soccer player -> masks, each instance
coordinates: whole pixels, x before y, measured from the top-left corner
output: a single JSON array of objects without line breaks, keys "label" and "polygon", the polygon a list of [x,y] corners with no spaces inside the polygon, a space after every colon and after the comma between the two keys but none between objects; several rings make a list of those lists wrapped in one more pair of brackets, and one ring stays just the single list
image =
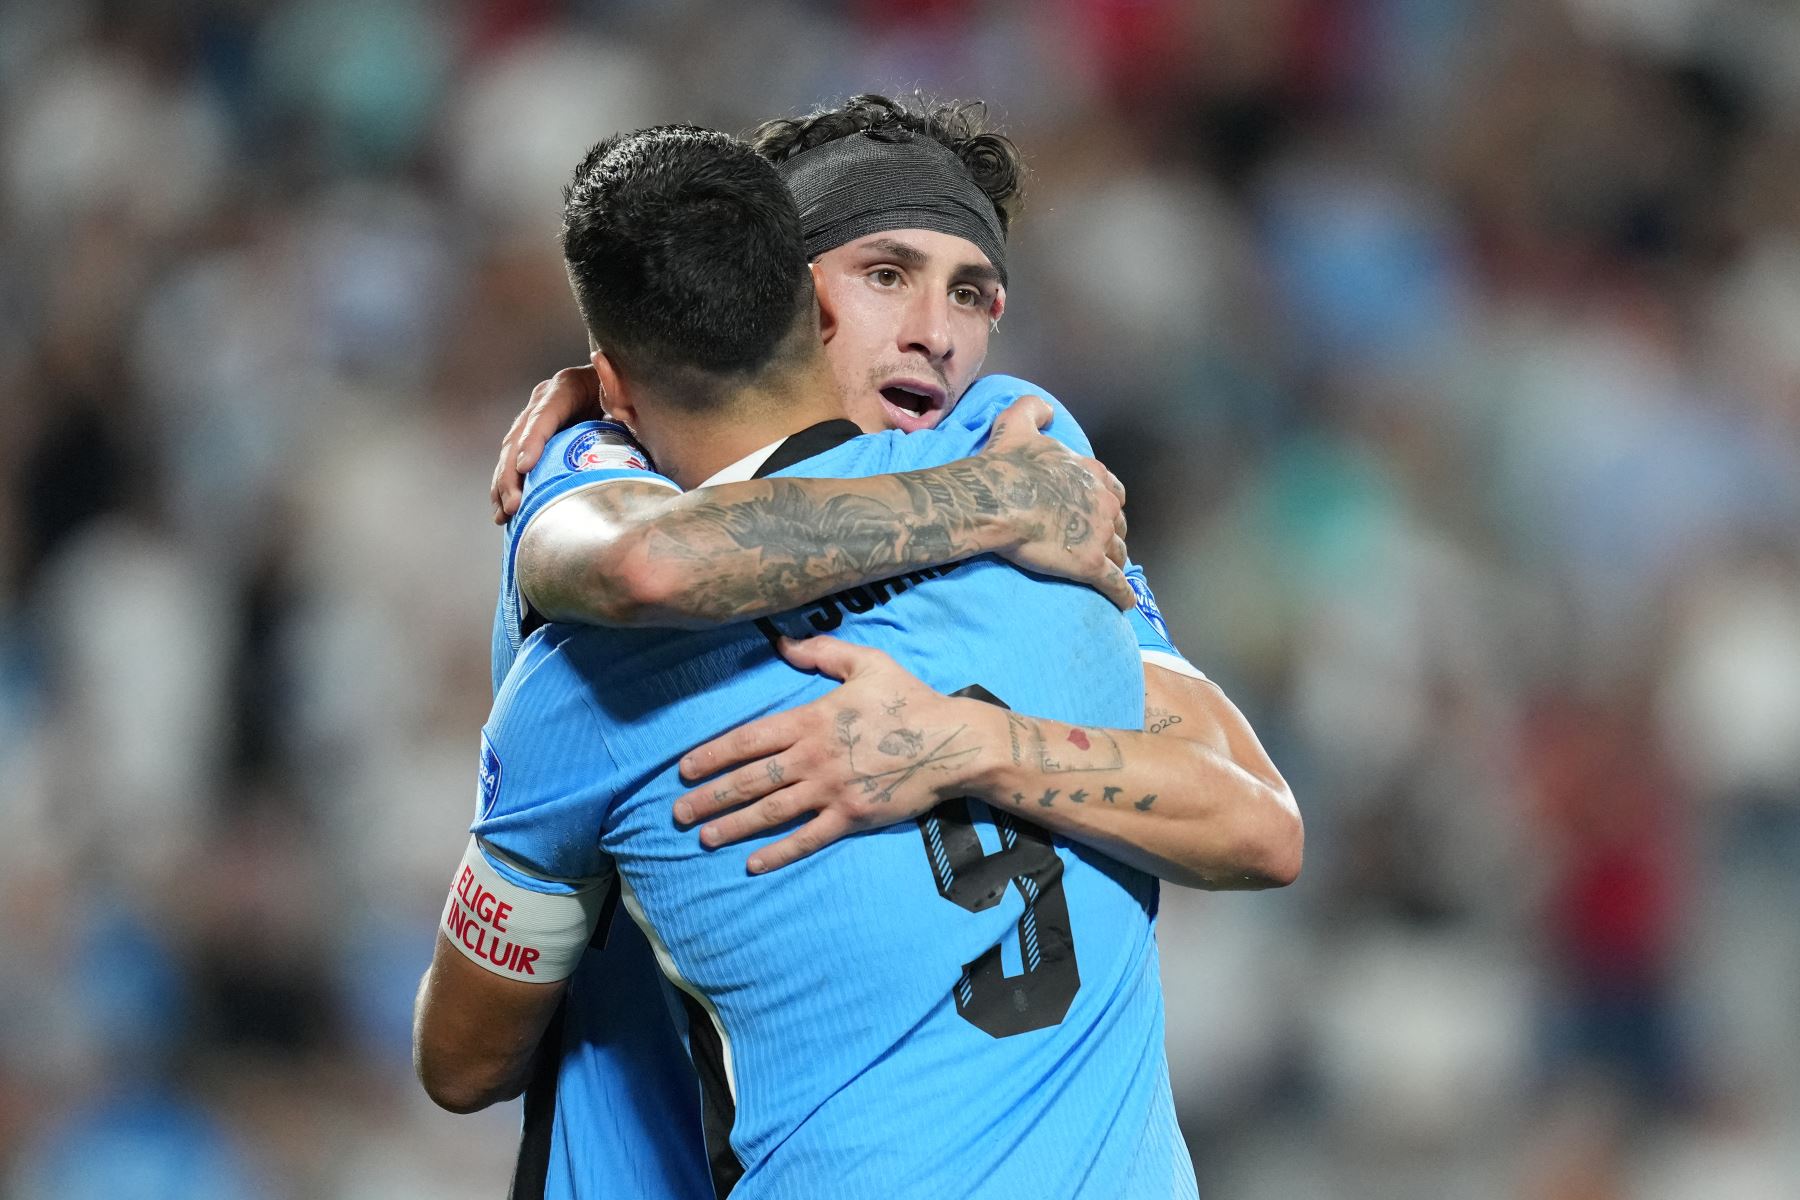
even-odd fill
[{"label": "soccer player", "polygon": [[[521,577],[531,580],[534,554],[550,562],[537,578],[566,619],[717,621],[822,597],[855,563],[803,514],[787,508],[786,541],[768,541],[771,515],[758,509],[791,504],[792,495],[746,493],[738,483],[692,495],[687,531],[669,530],[690,552],[666,556],[648,588],[646,545],[662,542],[669,492],[639,485],[639,500],[607,502],[600,480],[601,453],[591,424],[564,434],[532,472],[532,498],[508,533],[531,532],[520,549]],[[806,210],[809,253],[816,255],[827,354],[841,385],[895,424],[907,423],[894,402],[927,409],[913,425],[941,420],[980,368],[989,326],[1005,301],[987,252],[942,228],[919,230],[918,194],[902,185],[869,190],[881,202],[854,216],[867,234],[817,200],[857,164],[814,162],[814,202]],[[1091,796],[1081,787],[1033,791],[1033,802],[1060,805],[1040,814],[1064,835],[1138,856],[1145,867],[1168,878],[1212,884],[1285,882],[1298,862],[1298,822],[1289,796],[1240,715],[1168,645],[1147,588],[1134,568],[1140,599],[1134,618],[1147,667],[1146,684],[1159,730],[1167,731],[1166,769],[1174,782],[1118,808],[1118,789],[1103,787]],[[604,1119],[579,1131],[587,1158],[642,1172],[682,1160],[686,1124],[677,1115],[694,1107],[669,1063],[667,1021],[644,1018],[641,937],[621,920],[603,954],[590,954],[581,969],[607,982],[589,1001],[617,999],[608,1037],[582,1045],[589,1096],[611,1083]],[[878,97],[860,97],[842,108],[765,126],[757,140],[769,158],[787,159],[868,128],[891,140],[913,133],[954,150],[994,204],[1000,234],[1017,173],[1016,151],[1002,138],[974,127],[964,104],[908,112]],[[591,377],[590,371],[561,373],[516,423],[508,442],[524,441],[528,459]],[[902,505],[862,508],[864,527],[888,526],[883,544],[902,547],[919,525],[930,530],[943,516]],[[970,393],[952,415],[980,427],[1019,388],[991,379]],[[906,803],[871,804],[854,789],[839,789],[851,825],[907,820]],[[540,1086],[529,1097],[521,1172],[550,1149]],[[937,385],[935,397],[882,396],[880,390],[895,380]],[[518,502],[506,474],[510,449],[496,473],[496,501]],[[496,641],[499,670],[512,658],[503,618]],[[658,1186],[643,1182],[641,1195],[682,1191],[667,1175]],[[766,539],[748,547],[723,534],[727,528]],[[693,530],[709,526],[713,540],[696,553]],[[839,671],[855,651],[841,651],[825,661]],[[622,442],[615,450],[627,467],[635,450]],[[1179,845],[1189,830],[1203,835],[1187,848]],[[803,834],[810,846],[822,843],[817,828]],[[578,487],[574,502],[547,506]],[[796,848],[790,838],[768,865]],[[869,671],[862,678],[887,680],[893,674]],[[796,797],[775,796],[776,812]],[[783,771],[795,779],[791,750]],[[515,632],[522,607],[509,610]],[[711,794],[692,798],[701,812]]]},{"label": "soccer player", "polygon": [[[741,1165],[744,1195],[1192,1194],[1192,1179],[1169,1103],[1151,930],[1155,880],[978,804],[950,798],[919,822],[835,845],[794,867],[760,879],[745,871],[746,852],[707,849],[670,818],[681,748],[755,715],[818,696],[828,685],[783,663],[755,625],[682,632],[545,626],[523,645],[486,728],[485,799],[420,1004],[420,1063],[429,1086],[479,1099],[518,1077],[597,921],[601,879],[616,868],[632,915],[653,935],[662,965],[704,1015],[689,1030],[695,1060],[717,1072],[719,1109],[735,1104],[726,1156]],[[572,189],[565,246],[613,407],[689,487],[738,462],[799,474],[862,475],[966,457],[986,434],[957,429],[863,438],[826,420],[840,403],[822,354],[797,217],[770,168],[728,139],[669,129],[602,145]],[[1130,627],[1092,590],[1039,580],[987,558],[889,581],[836,615],[844,639],[884,645],[925,682],[966,693],[954,729],[892,729],[871,743],[854,717],[839,722],[838,739],[868,779],[897,781],[972,761],[998,762],[1027,735],[1058,748],[1035,767],[1137,792],[1144,685]],[[1007,696],[1069,724],[1014,721],[996,706]],[[983,1094],[980,1110],[944,1111],[944,1092]],[[769,622],[783,635],[819,622],[802,611]],[[716,221],[706,237],[681,237],[702,214]]]},{"label": "soccer player", "polygon": [[[497,514],[513,512],[495,645],[496,684],[525,630],[542,617],[616,625],[695,625],[768,615],[873,579],[995,548],[962,531],[985,523],[964,494],[928,487],[891,503],[870,502],[869,481],[790,480],[779,493],[715,478],[707,492],[676,499],[657,487],[600,488],[615,472],[575,469],[574,459],[597,438],[618,436],[617,461],[630,468],[644,462],[626,431],[606,422],[566,429],[544,455],[545,436],[599,398],[593,369],[583,367],[542,383],[507,435],[492,487]],[[951,419],[978,430],[1031,385],[993,377],[970,389],[1005,304],[1003,241],[1020,171],[1017,148],[979,123],[980,104],[952,102],[914,109],[868,94],[806,118],[767,121],[751,139],[797,191],[819,298],[826,353],[852,416],[866,429],[923,429]],[[1171,881],[1203,886],[1257,886],[1280,880],[1279,858],[1297,859],[1298,818],[1292,800],[1240,713],[1174,648],[1140,567],[1124,573],[1147,672],[1147,706],[1174,739],[1209,751],[1184,771],[1204,787],[1226,765],[1243,825],[1183,821],[1235,841],[1236,861],[1199,847],[1164,845],[1160,818],[1144,820],[1109,848]],[[1002,539],[1041,535],[1005,552],[1023,566],[1093,583],[1117,599],[1123,589],[1095,541],[1063,562],[1042,527],[1048,513],[1008,508]],[[930,197],[908,177],[929,142],[953,152],[967,174],[968,198],[934,214]],[[838,532],[850,502],[873,549],[848,546]],[[1110,472],[1088,459],[1088,468],[1122,494]],[[1073,823],[1057,831],[1081,840],[1091,831]],[[515,470],[531,465],[526,495]],[[768,861],[786,861],[791,845]]]}]

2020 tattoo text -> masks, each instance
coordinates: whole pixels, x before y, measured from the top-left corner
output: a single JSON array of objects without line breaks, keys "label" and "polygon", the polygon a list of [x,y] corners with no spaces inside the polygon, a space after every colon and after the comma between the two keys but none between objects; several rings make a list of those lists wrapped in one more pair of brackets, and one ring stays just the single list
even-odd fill
[{"label": "2020 tattoo text", "polygon": [[1182,723],[1182,716],[1171,711],[1151,706],[1146,711],[1145,732],[1152,734],[1159,734],[1175,725]]}]

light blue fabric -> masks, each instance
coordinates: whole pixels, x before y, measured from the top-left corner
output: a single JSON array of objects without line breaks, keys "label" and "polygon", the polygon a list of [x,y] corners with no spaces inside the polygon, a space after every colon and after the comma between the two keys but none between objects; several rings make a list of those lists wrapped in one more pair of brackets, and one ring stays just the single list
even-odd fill
[{"label": "light blue fabric", "polygon": [[[485,733],[501,765],[494,807],[472,827],[483,844],[549,878],[593,878],[616,866],[633,912],[663,948],[665,970],[696,998],[723,1040],[736,1110],[728,1148],[745,1170],[734,1196],[1184,1196],[1195,1186],[1169,1100],[1155,944],[1156,880],[1021,821],[1039,797],[1001,814],[977,802],[950,801],[925,819],[854,837],[768,877],[750,877],[744,861],[765,839],[709,852],[671,817],[680,753],[745,721],[812,700],[836,685],[786,666],[756,623],[701,631],[621,630],[552,625],[530,635],[500,690]],[[827,622],[834,636],[883,649],[942,692],[969,690],[1024,711],[1092,727],[1142,727],[1143,681],[1134,624],[1089,588],[1035,578],[988,557],[847,591],[764,624],[800,636]],[[550,1195],[592,1196],[630,1141],[602,1128],[613,1114],[575,1110],[620,1089],[595,1075],[625,1064],[565,1055]],[[988,431],[955,420],[939,431],[864,436],[791,467],[783,475],[853,477],[938,465],[978,451]],[[850,753],[874,775],[893,759],[849,726]],[[972,389],[968,404],[1034,388],[1001,378]],[[1101,804],[1105,790],[1073,774],[1065,795]],[[1063,413],[1050,432],[1085,451],[1086,440]],[[667,1122],[691,1130],[691,1109]]]}]

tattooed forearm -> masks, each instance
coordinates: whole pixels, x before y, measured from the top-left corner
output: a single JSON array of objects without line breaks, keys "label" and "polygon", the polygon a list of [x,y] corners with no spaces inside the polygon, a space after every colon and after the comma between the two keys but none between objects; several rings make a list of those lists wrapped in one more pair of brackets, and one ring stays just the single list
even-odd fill
[{"label": "tattooed forearm", "polygon": [[969,717],[987,746],[966,794],[1040,825],[1058,837],[1098,850],[1129,866],[1187,886],[1265,886],[1284,883],[1296,871],[1298,848],[1280,845],[1285,822],[1292,823],[1292,803],[1277,775],[1273,783],[1194,734],[1216,720],[1206,705],[1214,692],[1207,690],[1157,709],[1146,705],[1146,728],[1131,730],[1074,725],[1009,711]]},{"label": "tattooed forearm", "polygon": [[1003,435],[998,425],[988,447],[973,457],[924,470],[858,479],[766,479],[727,484],[674,496],[659,486],[622,483],[590,488],[553,506],[583,516],[559,550],[521,549],[521,576],[534,606],[554,619],[621,624],[717,624],[767,616],[852,588],[994,551],[1032,568],[1091,582],[1096,548],[1104,552],[1113,532],[1107,493],[1082,459],[1050,438]]},{"label": "tattooed forearm", "polygon": [[1024,747],[1032,738],[1032,726],[1022,717],[1008,711],[1006,715],[1009,733],[1011,760],[1015,766],[1024,766]]},{"label": "tattooed forearm", "polygon": [[[1147,812],[1152,808],[1158,797],[1156,793],[1148,793],[1131,802],[1131,806],[1140,812]],[[1055,798],[1061,794],[1060,789],[1047,789],[1037,802],[1041,808],[1055,808]],[[1077,805],[1084,804],[1088,798],[1088,793],[1084,790],[1078,790],[1068,793],[1066,798],[1069,802]],[[1103,799],[1110,804],[1116,803],[1117,797],[1123,794],[1125,789],[1113,787],[1104,788]],[[1024,799],[1022,793],[1014,792],[1012,798],[1014,805],[1022,804]]]},{"label": "tattooed forearm", "polygon": [[928,470],[862,480],[768,480],[690,493],[654,522],[646,542],[648,557],[661,567],[678,569],[683,585],[679,603],[687,616],[723,623],[778,612],[846,588],[998,549],[1015,535],[986,477],[1007,468],[975,458]]},{"label": "tattooed forearm", "polygon": [[1017,766],[1046,773],[1114,771],[1123,765],[1123,757],[1116,739],[1104,728],[1070,727],[1059,740],[1041,721],[1009,712],[1007,716],[1012,762]]}]

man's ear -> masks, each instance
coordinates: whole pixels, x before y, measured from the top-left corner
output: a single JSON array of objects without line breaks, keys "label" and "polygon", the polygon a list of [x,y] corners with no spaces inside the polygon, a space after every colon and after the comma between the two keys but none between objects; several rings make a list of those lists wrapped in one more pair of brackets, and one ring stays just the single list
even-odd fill
[{"label": "man's ear", "polygon": [[635,399],[616,366],[604,350],[596,349],[590,353],[590,360],[596,372],[601,391],[602,406],[608,417],[624,424],[635,431],[636,425]]},{"label": "man's ear", "polygon": [[1007,294],[1004,285],[996,287],[995,297],[990,310],[990,320],[997,327],[998,323],[1003,315],[1006,307]]},{"label": "man's ear", "polygon": [[821,284],[820,268],[817,262],[809,263],[813,278],[813,288],[818,308],[820,337],[822,344],[828,344],[834,336],[837,323],[835,309],[825,289]]}]

